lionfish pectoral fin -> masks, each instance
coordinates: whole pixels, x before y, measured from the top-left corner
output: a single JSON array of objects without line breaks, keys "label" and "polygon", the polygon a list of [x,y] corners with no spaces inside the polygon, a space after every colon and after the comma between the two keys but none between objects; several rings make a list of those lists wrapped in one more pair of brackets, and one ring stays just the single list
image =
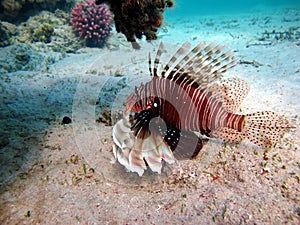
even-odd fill
[{"label": "lionfish pectoral fin", "polygon": [[161,151],[162,149],[162,159],[166,162],[170,164],[173,164],[175,161],[173,153],[170,148],[165,142],[162,146]]},{"label": "lionfish pectoral fin", "polygon": [[203,147],[203,142],[194,132],[184,131],[183,131],[182,130],[180,139],[176,148],[173,152],[174,156],[179,160],[184,159],[192,159],[196,158],[199,153]]},{"label": "lionfish pectoral fin", "polygon": [[173,154],[171,150],[168,145],[164,142],[162,137],[158,134],[152,133],[147,139],[143,140],[143,151],[142,153],[145,160],[147,164],[153,172],[156,172],[161,173],[162,165],[162,160],[163,160],[170,164],[174,163],[175,161]]},{"label": "lionfish pectoral fin", "polygon": [[136,137],[129,127],[129,123],[127,119],[122,119],[116,123],[113,129],[113,139],[115,143],[113,149],[113,153],[115,157],[119,162],[122,165],[129,171],[138,173],[139,176],[142,176],[144,172],[147,168],[147,165],[154,172],[161,173],[162,165],[163,160],[170,164],[174,163],[175,161],[173,154],[169,146],[165,143],[160,135],[154,133],[150,133],[150,135],[144,138],[140,138]]},{"label": "lionfish pectoral fin", "polygon": [[155,135],[151,135],[145,139],[141,140],[142,146],[141,145],[140,150],[142,153],[143,157],[145,160],[147,164],[153,172],[157,172],[159,173],[161,172],[162,164],[162,157],[160,149],[160,143],[158,143],[155,137],[152,137]]},{"label": "lionfish pectoral fin", "polygon": [[245,115],[245,121],[244,136],[253,143],[259,146],[266,148],[270,148],[275,146],[283,136],[286,133],[293,129],[294,127],[290,125],[289,121],[285,118],[272,111],[264,111]]},{"label": "lionfish pectoral fin", "polygon": [[118,145],[114,144],[113,147],[113,153],[115,158],[118,159],[119,163],[127,168],[129,167],[129,162],[128,157],[129,153],[129,149],[121,149]]},{"label": "lionfish pectoral fin", "polygon": [[114,125],[112,134],[114,142],[113,151],[114,156],[119,162],[122,165],[128,170],[132,172],[136,172],[141,176],[146,168],[145,162],[144,161],[138,151],[137,152],[134,148],[136,144],[134,138],[133,133],[130,128],[130,125],[128,119],[124,118],[120,120]]},{"label": "lionfish pectoral fin", "polygon": [[164,137],[164,141],[168,144],[173,152],[174,157],[179,160],[184,159],[192,159],[196,157],[202,148],[203,147],[203,143],[202,141],[194,132],[190,131],[182,131],[176,128],[171,128],[169,127]]},{"label": "lionfish pectoral fin", "polygon": [[126,148],[124,147],[130,148],[133,146],[133,142],[131,141],[132,139],[133,133],[130,128],[131,126],[128,120],[128,118],[124,118],[120,120],[114,125],[112,133],[114,143],[120,148]]},{"label": "lionfish pectoral fin", "polygon": [[214,98],[221,102],[222,102],[222,107],[227,111],[233,113],[237,112],[238,109],[248,94],[250,89],[248,83],[247,83],[243,80],[236,77],[232,78],[228,79],[222,80],[220,84],[214,83],[216,84],[211,85],[208,89],[214,96]]},{"label": "lionfish pectoral fin", "polygon": [[120,148],[119,146],[115,145],[113,145],[113,149],[115,157],[121,165],[123,165],[127,170],[131,172],[135,172],[139,174],[139,176],[142,176],[145,170],[147,169],[145,163],[139,155],[138,153],[131,149],[127,148]]},{"label": "lionfish pectoral fin", "polygon": [[130,150],[129,158],[129,168],[126,168],[133,172],[136,172],[140,175],[138,176],[142,176],[144,172],[147,168],[145,162],[141,153],[142,152],[138,151],[140,150],[135,148]]}]

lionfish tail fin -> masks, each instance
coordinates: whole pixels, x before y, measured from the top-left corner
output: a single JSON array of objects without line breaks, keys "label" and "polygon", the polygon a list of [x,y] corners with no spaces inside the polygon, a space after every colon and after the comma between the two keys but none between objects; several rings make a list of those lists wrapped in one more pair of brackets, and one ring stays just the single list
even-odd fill
[{"label": "lionfish tail fin", "polygon": [[212,137],[223,140],[224,142],[232,144],[240,143],[244,138],[242,132],[237,131],[237,130],[225,127],[220,127],[215,130],[211,132],[211,137]]},{"label": "lionfish tail fin", "polygon": [[119,162],[121,164],[126,167],[129,171],[138,173],[139,176],[142,176],[144,172],[147,168],[147,165],[154,172],[161,173],[162,165],[163,160],[170,164],[174,163],[174,158],[173,154],[168,145],[164,142],[162,137],[160,135],[152,134],[146,138],[142,139],[134,136],[134,132],[131,130],[130,125],[128,119],[124,118],[114,125],[112,136],[115,144],[113,148],[113,153],[115,157]]},{"label": "lionfish tail fin", "polygon": [[290,124],[288,120],[282,116],[281,116],[274,112],[268,111],[261,112],[257,112],[250,114],[245,115],[245,128],[243,134],[243,136],[249,140],[253,143],[259,146],[266,148],[275,147],[276,145],[283,136],[283,135],[289,131],[293,128]]}]

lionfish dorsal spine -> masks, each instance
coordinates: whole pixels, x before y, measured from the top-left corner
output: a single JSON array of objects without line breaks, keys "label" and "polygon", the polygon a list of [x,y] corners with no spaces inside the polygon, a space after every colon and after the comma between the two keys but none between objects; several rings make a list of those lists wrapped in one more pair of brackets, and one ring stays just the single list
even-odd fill
[{"label": "lionfish dorsal spine", "polygon": [[175,53],[170,59],[168,63],[167,62],[161,73],[161,77],[168,77],[169,73],[173,71],[175,67],[177,70],[179,67],[178,63],[176,63],[179,57],[183,55],[190,48],[190,44],[189,42],[185,42]]},{"label": "lionfish dorsal spine", "polygon": [[160,58],[164,50],[164,47],[163,42],[160,42],[160,44],[155,57],[153,67],[153,74],[154,76],[158,76],[158,67],[160,62]]},{"label": "lionfish dorsal spine", "polygon": [[[229,69],[235,66],[238,60],[234,58],[234,52],[230,50],[226,51],[227,45],[218,45],[214,42],[206,46],[205,42],[201,42],[191,50],[189,52],[190,44],[187,42],[182,45],[174,54],[163,68],[160,74],[157,69],[154,71],[157,71],[157,76],[171,80],[180,79],[181,76],[185,76],[188,74],[192,79],[190,83],[191,85],[196,82],[203,88],[210,85],[215,81],[221,78],[222,74],[223,74]],[[159,62],[162,51],[162,47],[160,47],[158,51],[157,56],[154,63],[156,69]]]},{"label": "lionfish dorsal spine", "polygon": [[[191,72],[191,67],[194,63],[194,60],[196,56],[197,58],[197,53],[202,49],[205,44],[205,42],[202,42],[199,44],[186,54],[184,56],[177,64],[177,65],[173,67],[177,69],[174,71],[174,69],[169,72],[174,72],[173,74],[171,73],[169,73],[168,79],[172,79],[177,73],[182,72],[186,72],[184,73]],[[175,58],[179,57],[180,55],[184,53],[184,51],[177,51],[175,55],[177,55],[178,56],[174,58],[174,62],[176,62]],[[187,44],[186,46],[183,48],[187,48]],[[171,68],[169,65],[168,68]]]}]

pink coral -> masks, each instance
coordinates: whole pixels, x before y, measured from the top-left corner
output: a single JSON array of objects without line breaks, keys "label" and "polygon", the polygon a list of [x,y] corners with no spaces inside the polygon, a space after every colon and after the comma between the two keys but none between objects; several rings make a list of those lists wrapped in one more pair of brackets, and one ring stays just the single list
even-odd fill
[{"label": "pink coral", "polygon": [[80,37],[85,38],[87,46],[93,47],[98,46],[103,46],[103,45],[107,39],[111,34],[113,20],[110,12],[106,4],[96,5],[94,0],[86,0],[79,4],[79,3],[76,4],[71,13],[71,23],[74,27],[76,32],[78,33]]}]

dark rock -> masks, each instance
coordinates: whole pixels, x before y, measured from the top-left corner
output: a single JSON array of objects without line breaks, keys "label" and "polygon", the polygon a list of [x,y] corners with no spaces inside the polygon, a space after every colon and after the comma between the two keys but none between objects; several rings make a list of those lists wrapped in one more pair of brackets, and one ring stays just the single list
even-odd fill
[{"label": "dark rock", "polygon": [[65,116],[62,121],[63,124],[70,124],[72,121],[70,117],[66,116]]}]

